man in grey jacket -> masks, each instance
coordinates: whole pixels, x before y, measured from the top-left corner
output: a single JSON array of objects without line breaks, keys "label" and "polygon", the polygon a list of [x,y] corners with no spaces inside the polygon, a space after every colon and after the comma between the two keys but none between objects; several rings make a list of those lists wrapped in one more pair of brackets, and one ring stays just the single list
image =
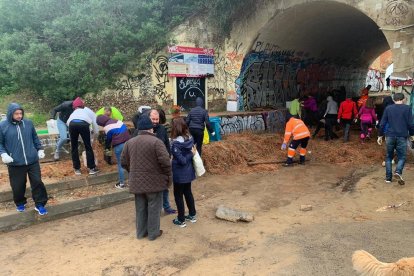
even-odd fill
[{"label": "man in grey jacket", "polygon": [[13,194],[13,199],[16,205],[17,211],[24,212],[27,201],[25,196],[26,186],[26,180],[28,175],[30,181],[32,196],[35,203],[35,210],[41,215],[46,215],[47,211],[45,207],[48,198],[45,186],[41,179],[41,173],[39,159],[43,159],[45,155],[33,124],[30,120],[24,119],[24,111],[21,106],[15,103],[11,103],[8,108],[7,120],[0,123],[0,153],[2,161],[8,166],[9,179]]}]

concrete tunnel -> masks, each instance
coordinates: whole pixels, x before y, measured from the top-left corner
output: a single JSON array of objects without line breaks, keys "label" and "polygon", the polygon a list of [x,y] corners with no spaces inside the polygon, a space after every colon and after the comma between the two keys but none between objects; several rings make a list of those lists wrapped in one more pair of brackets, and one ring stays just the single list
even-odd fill
[{"label": "concrete tunnel", "polygon": [[357,96],[360,90],[364,87],[369,65],[381,54],[390,49],[389,43],[377,24],[368,16],[353,6],[332,1],[317,1],[296,5],[275,14],[259,32],[251,45],[250,51],[244,58],[240,74],[236,80],[236,86],[239,97],[239,109],[249,110],[256,107],[277,106],[282,106],[293,97],[299,94],[319,94],[334,90],[338,93],[340,98],[347,96]]}]

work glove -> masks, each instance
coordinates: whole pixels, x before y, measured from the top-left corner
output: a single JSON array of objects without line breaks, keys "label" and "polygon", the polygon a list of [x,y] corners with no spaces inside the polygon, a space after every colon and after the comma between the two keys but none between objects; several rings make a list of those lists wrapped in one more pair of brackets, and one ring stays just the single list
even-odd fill
[{"label": "work glove", "polygon": [[112,150],[110,149],[105,149],[104,154],[106,156],[110,156],[111,158],[112,154]]},{"label": "work glove", "polygon": [[12,163],[14,161],[13,158],[6,153],[2,153],[4,154],[1,154],[2,162],[6,164]]},{"label": "work glove", "polygon": [[214,136],[215,136],[215,132],[212,132],[211,135]]},{"label": "work glove", "polygon": [[281,150],[286,150],[287,146],[286,143],[283,143],[281,147]]},{"label": "work glove", "polygon": [[337,122],[340,123],[340,119],[337,119]]},{"label": "work glove", "polygon": [[38,155],[39,159],[43,159],[45,156],[44,150],[38,150]]},{"label": "work glove", "polygon": [[380,135],[377,139],[377,141],[378,145],[382,145],[383,137],[381,136]]}]

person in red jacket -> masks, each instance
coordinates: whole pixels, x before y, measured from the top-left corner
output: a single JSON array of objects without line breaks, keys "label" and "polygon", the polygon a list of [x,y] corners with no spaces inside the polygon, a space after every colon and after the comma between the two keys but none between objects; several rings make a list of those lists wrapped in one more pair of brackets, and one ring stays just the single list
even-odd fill
[{"label": "person in red jacket", "polygon": [[344,142],[348,142],[349,140],[349,132],[352,121],[353,120],[357,117],[358,113],[357,109],[356,104],[351,98],[347,98],[345,101],[341,102],[338,112],[338,116],[337,119],[338,123],[342,123],[344,127]]}]

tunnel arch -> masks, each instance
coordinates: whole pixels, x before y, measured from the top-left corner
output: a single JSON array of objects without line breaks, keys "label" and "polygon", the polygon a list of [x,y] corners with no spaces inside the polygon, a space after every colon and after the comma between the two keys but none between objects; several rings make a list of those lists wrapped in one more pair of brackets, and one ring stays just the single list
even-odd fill
[{"label": "tunnel arch", "polygon": [[389,43],[377,24],[367,15],[358,9],[350,5],[334,1],[313,1],[295,5],[278,12],[260,29],[242,63],[240,74],[236,80],[237,91],[239,98],[239,109],[248,110],[257,107],[272,107],[283,106],[286,102],[299,95],[310,94],[323,94],[329,91],[336,90],[340,100],[346,96],[355,96],[364,85],[369,65],[382,53],[390,48]]}]

